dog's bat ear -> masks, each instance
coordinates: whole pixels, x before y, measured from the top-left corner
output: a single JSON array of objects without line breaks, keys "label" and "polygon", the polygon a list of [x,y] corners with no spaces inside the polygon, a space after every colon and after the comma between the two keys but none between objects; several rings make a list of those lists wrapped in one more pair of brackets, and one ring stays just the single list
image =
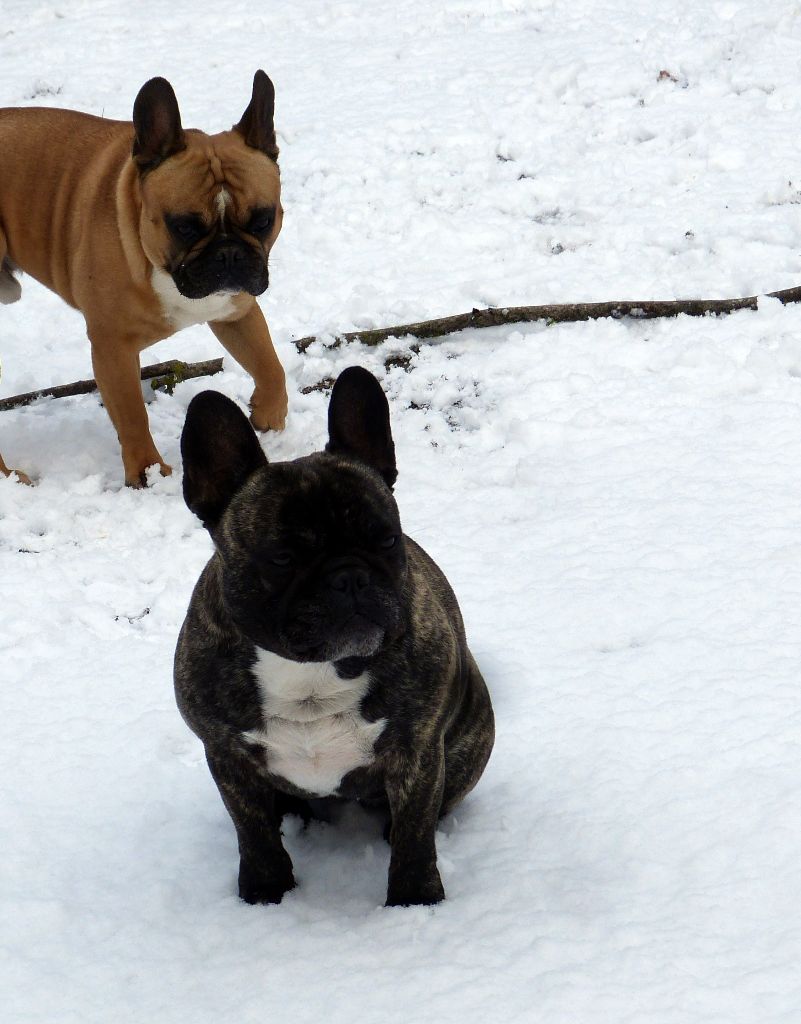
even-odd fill
[{"label": "dog's bat ear", "polygon": [[190,403],[181,437],[181,450],[183,462],[183,493],[186,504],[210,532],[214,531],[230,501],[255,470],[267,465],[267,459],[247,418],[234,402],[218,392],[207,390],[194,397]]},{"label": "dog's bat ear", "polygon": [[332,454],[340,454],[356,458],[377,470],[391,489],[397,478],[394,444],[391,433],[388,402],[379,382],[370,372],[360,366],[346,368],[338,377],[333,389],[328,412],[329,440],[325,450]]},{"label": "dog's bat ear", "polygon": [[272,82],[263,70],[257,70],[254,76],[251,100],[241,118],[233,129],[242,135],[247,145],[264,153],[273,161],[277,161],[279,152],[274,127],[274,110],[275,90]]},{"label": "dog's bat ear", "polygon": [[186,148],[186,144],[176,97],[171,85],[165,78],[157,77],[145,82],[134,101],[133,118],[135,133],[132,156],[140,172],[144,173],[154,169],[166,159]]}]

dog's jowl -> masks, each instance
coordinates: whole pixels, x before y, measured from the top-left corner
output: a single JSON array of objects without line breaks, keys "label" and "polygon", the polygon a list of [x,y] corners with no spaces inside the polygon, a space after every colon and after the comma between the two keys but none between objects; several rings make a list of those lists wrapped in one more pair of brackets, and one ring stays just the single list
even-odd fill
[{"label": "dog's jowl", "polygon": [[188,725],[204,743],[209,767],[237,831],[240,852],[239,893],[246,902],[276,903],[295,885],[292,865],[281,839],[281,816],[288,807],[309,815],[327,799],[351,799],[389,811],[391,850],[387,905],[435,904],[444,897],[435,850],[436,822],[476,785],[491,752],[494,735],[493,712],[485,683],[469,650],[457,601],[443,573],[414,541],[403,535],[392,489],[397,474],[387,401],[376,379],[362,368],[349,368],[336,381],[329,408],[329,440],[325,450],[289,462],[269,464],[246,417],[230,400],[215,392],[203,392],[190,404],[182,438],[185,500],[209,530],[216,549],[194,591],[175,654],[175,682],[178,705]]},{"label": "dog's jowl", "polygon": [[[94,375],[120,443],[126,483],[137,486],[146,482],[145,469],[156,464],[164,474],[171,472],[152,440],[139,380],[140,351],[191,324],[208,322],[218,339],[254,378],[251,421],[258,429],[283,428],[287,406],[285,379],[256,297],[269,286],[268,257],[281,226],[280,180],[273,120],[274,88],[261,70],[255,75],[250,103],[234,129],[213,135],[183,127],[175,94],[167,81],[158,77],[144,84],[133,105],[133,123],[109,120],[73,111],[43,108],[0,108],[0,304],[20,298],[19,270],[28,273],[83,313],[91,346]],[[9,472],[0,459],[0,472]]]}]

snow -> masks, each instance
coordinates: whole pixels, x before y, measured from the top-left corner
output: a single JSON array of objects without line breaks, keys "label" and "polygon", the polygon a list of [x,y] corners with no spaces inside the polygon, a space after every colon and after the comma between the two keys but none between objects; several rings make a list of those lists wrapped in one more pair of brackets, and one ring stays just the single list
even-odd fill
[{"label": "snow", "polygon": [[[9,1024],[344,1022],[399,1024],[547,1021],[557,1024],[796,1024],[801,1018],[801,757],[798,612],[801,595],[801,309],[772,301],[727,318],[621,321],[469,331],[420,347],[408,369],[383,364],[410,342],[295,353],[291,337],[419,320],[489,304],[750,294],[796,285],[801,277],[801,165],[799,158],[801,11],[797,2],[490,0],[245,4],[4,0],[0,22],[0,104],[56,104],[126,118],[139,85],[156,73],[173,81],[186,124],[222,130],[240,117],[256,66],[274,78],[286,217],[263,306],[290,378],[288,430],[263,442],[271,459],[292,458],[323,443],[326,395],[301,390],[357,361],[378,373],[390,397],[400,473],[396,488],[405,528],[443,565],[462,603],[471,646],[494,694],[497,746],[479,787],[440,827],[437,846],[448,899],[436,909],[383,909],[388,853],[376,821],[354,807],[337,825],[286,826],[299,886],[279,907],[248,907],[236,898],[236,838],[196,742],[174,708],[170,665],[177,632],[211,542],[181,502],[178,438],[190,397],[210,385],[244,403],[250,383],[233,361],[213,380],[187,382],[149,404],[153,436],[177,473],[141,493],[124,489],[114,433],[95,396],[46,402],[1,416],[0,451],[39,480],[33,490],[0,479],[0,830],[0,992]],[[82,318],[26,278],[21,303],[2,308],[2,396],[91,375]],[[197,326],[149,351],[147,361],[220,355],[210,331]]]}]

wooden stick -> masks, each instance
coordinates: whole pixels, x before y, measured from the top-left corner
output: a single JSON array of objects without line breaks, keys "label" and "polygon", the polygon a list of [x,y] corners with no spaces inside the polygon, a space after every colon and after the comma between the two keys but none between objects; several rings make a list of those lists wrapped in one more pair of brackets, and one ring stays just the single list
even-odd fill
[{"label": "wooden stick", "polygon": [[[725,314],[742,309],[757,310],[759,295],[741,298],[658,300],[635,301],[625,300],[615,301],[474,309],[469,312],[441,318],[380,329],[349,332],[338,335],[329,347],[334,348],[355,341],[368,346],[375,346],[390,338],[412,336],[423,339],[439,337],[469,328],[483,328],[523,322],[546,321],[550,323],[575,322],[608,317],[643,319],[670,317],[679,315],[702,316],[708,314]],[[801,302],[801,286],[768,293],[768,297],[776,298],[785,303]],[[318,338],[314,336],[307,336],[294,340],[297,350],[303,354]]]},{"label": "wooden stick", "polygon": [[[150,380],[154,390],[161,388],[167,390],[171,394],[176,384],[183,380],[220,373],[222,369],[222,358],[192,363],[188,363],[178,360],[171,360],[146,366],[141,369],[141,380]],[[95,379],[88,379],[69,384],[45,388],[0,400],[0,412],[28,405],[40,398],[47,397],[58,398],[92,393],[98,389]]]},{"label": "wooden stick", "polygon": [[[711,314],[726,314],[743,309],[757,310],[759,295],[746,297],[722,299],[632,300],[476,309],[461,314],[391,327],[370,330],[347,332],[336,336],[330,348],[356,342],[373,347],[391,338],[410,336],[420,339],[437,338],[469,328],[483,328],[518,323],[545,321],[549,323],[577,322],[608,317],[642,319],[665,318],[681,315],[700,316]],[[161,388],[171,393],[177,383],[183,380],[220,373],[222,369],[222,358],[193,363],[173,360],[142,367],[141,380],[151,380],[154,390]],[[0,412],[27,405],[43,397],[57,398],[91,393],[97,390],[96,381],[89,379],[0,399]],[[801,286],[767,293],[767,297],[775,298],[784,304],[801,302]],[[318,336],[307,336],[293,340],[297,350],[303,354],[317,340]]]}]

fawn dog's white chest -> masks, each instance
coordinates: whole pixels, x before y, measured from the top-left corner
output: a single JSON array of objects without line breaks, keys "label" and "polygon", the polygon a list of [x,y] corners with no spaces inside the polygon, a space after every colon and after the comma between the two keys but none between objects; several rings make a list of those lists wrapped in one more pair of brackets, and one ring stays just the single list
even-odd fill
[{"label": "fawn dog's white chest", "polygon": [[202,299],[191,299],[184,296],[179,292],[171,276],[161,269],[154,267],[151,276],[151,285],[160,301],[164,316],[176,329],[180,330],[192,325],[223,320],[233,315],[235,308],[234,294],[225,292],[214,293]]},{"label": "fawn dog's white chest", "polygon": [[374,745],[386,724],[384,719],[368,723],[361,714],[360,705],[371,681],[367,672],[353,679],[341,679],[332,663],[301,663],[290,661],[268,651],[257,649],[257,660],[252,670],[260,690],[263,719],[261,728],[248,731],[244,736],[251,742],[260,743],[266,750],[268,770],[311,795],[328,796],[336,793],[343,777],[353,769],[369,765],[374,760]]}]

